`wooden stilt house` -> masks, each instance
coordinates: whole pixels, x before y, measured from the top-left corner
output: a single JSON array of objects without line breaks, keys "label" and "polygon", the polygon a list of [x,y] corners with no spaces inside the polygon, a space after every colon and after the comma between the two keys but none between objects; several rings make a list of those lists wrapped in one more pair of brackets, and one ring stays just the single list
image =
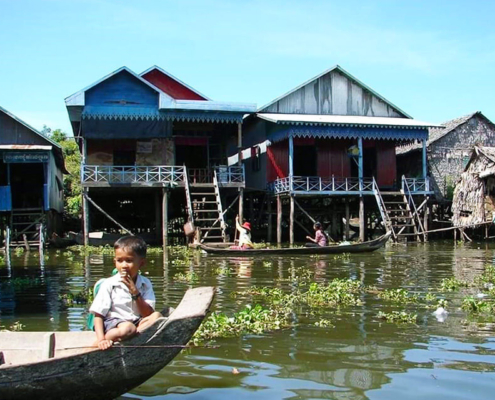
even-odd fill
[{"label": "wooden stilt house", "polygon": [[138,75],[124,66],[65,99],[75,138],[79,141],[83,159],[81,174],[83,189],[84,239],[88,243],[90,230],[120,233],[125,230],[145,237],[149,242],[162,241],[166,245],[169,235],[183,237],[183,222],[190,221],[201,230],[202,236],[215,241],[227,240],[224,213],[228,201],[238,196],[242,199],[245,181],[243,165],[227,166],[227,155],[237,152],[242,144],[242,119],[245,114],[255,110],[255,105],[213,101],[162,69],[155,66]]},{"label": "wooden stilt house", "polygon": [[[436,125],[415,120],[403,111],[361,82],[339,66],[335,66],[271,102],[246,119],[244,128],[246,149],[242,153],[246,170],[246,190],[268,193],[270,198],[276,200],[277,210],[277,242],[282,241],[283,210],[285,204],[288,208],[287,223],[290,243],[295,241],[294,230],[295,223],[304,231],[304,225],[311,226],[311,215],[323,220],[336,237],[349,236],[349,225],[353,217],[358,221],[360,239],[365,240],[365,227],[376,227],[377,223],[368,219],[372,209],[377,209],[388,230],[393,231],[395,237],[409,229],[416,233],[423,231],[415,205],[414,196],[430,196],[429,180],[426,170],[426,154],[425,145],[428,138],[428,128]],[[413,178],[397,176],[395,147],[397,143],[421,142],[423,150],[423,176]],[[270,210],[268,221],[268,237],[271,238],[272,214]],[[302,219],[298,221],[295,206],[302,212]],[[271,210],[273,205],[269,201],[266,206]],[[238,162],[237,157],[232,157],[231,162]],[[341,216],[346,221],[344,229]]]},{"label": "wooden stilt house", "polygon": [[63,173],[67,173],[64,164],[63,153],[60,146],[5,109],[0,106],[0,222],[3,241],[9,240],[12,246],[38,246],[43,244],[44,235],[62,231],[62,216],[64,208],[63,199]]}]

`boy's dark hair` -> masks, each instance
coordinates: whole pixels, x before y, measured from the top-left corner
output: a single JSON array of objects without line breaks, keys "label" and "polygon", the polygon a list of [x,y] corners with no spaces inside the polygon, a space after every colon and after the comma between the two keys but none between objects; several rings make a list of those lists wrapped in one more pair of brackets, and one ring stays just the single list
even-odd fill
[{"label": "boy's dark hair", "polygon": [[131,235],[122,237],[115,242],[114,246],[114,250],[121,249],[134,252],[138,256],[144,258],[146,257],[147,245],[145,241],[141,238],[137,236],[129,236]]}]

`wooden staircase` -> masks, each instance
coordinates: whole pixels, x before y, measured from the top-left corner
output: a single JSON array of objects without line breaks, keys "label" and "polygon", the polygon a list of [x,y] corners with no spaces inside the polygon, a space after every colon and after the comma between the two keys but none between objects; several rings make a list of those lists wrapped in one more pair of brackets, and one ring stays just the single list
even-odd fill
[{"label": "wooden staircase", "polygon": [[10,228],[10,247],[18,247],[41,248],[44,244],[44,213],[42,209],[34,208],[28,208],[24,209],[12,209]]},{"label": "wooden staircase", "polygon": [[403,190],[399,191],[381,192],[378,188],[378,186],[374,180],[373,188],[378,207],[387,230],[391,231],[393,239],[396,243],[401,235],[412,233],[417,237],[418,241],[424,238],[423,228],[418,220],[417,211],[413,212],[411,209],[411,205],[409,200]]},{"label": "wooden staircase", "polygon": [[222,209],[220,194],[216,172],[214,172],[213,179],[213,183],[209,183],[191,184],[187,181],[186,188],[186,196],[188,204],[188,215],[189,219],[200,232],[200,242],[227,242],[226,231],[226,225],[223,217],[224,213]]}]

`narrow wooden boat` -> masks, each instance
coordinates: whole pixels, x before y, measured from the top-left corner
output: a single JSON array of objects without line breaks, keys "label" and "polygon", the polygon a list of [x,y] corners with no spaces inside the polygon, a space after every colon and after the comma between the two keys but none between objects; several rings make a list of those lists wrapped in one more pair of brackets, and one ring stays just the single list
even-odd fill
[{"label": "narrow wooden boat", "polygon": [[188,342],[205,317],[214,296],[214,287],[203,287],[188,290],[176,310],[172,312],[168,318],[160,318],[151,326],[132,339],[122,342],[105,351],[101,351],[93,346],[96,337],[94,332],[0,332],[0,399],[108,399],[117,397],[148,380],[172,360]]},{"label": "narrow wooden boat", "polygon": [[372,252],[384,246],[391,236],[391,232],[387,232],[386,234],[376,239],[369,241],[356,244],[350,244],[319,247],[278,248],[260,249],[248,249],[244,250],[228,249],[224,249],[209,247],[205,245],[200,245],[200,249],[210,254],[228,256],[233,256],[237,257],[242,256],[247,257],[261,255],[294,255],[317,254],[330,254],[349,253]]}]

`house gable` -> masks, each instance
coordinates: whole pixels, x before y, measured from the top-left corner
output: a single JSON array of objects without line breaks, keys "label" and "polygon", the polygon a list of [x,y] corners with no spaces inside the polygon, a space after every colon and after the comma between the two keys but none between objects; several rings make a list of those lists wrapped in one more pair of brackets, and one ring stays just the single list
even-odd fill
[{"label": "house gable", "polygon": [[85,92],[85,106],[97,106],[156,107],[158,110],[159,98],[159,93],[131,74],[127,70],[123,70],[99,83]]},{"label": "house gable", "polygon": [[258,112],[269,113],[300,114],[327,115],[348,115],[382,117],[412,118],[410,116],[355,78],[339,66],[336,66],[301,85],[258,110]]},{"label": "house gable", "polygon": [[140,74],[141,77],[160,89],[174,99],[179,100],[209,100],[208,98],[165,71],[158,67],[154,66]]}]

